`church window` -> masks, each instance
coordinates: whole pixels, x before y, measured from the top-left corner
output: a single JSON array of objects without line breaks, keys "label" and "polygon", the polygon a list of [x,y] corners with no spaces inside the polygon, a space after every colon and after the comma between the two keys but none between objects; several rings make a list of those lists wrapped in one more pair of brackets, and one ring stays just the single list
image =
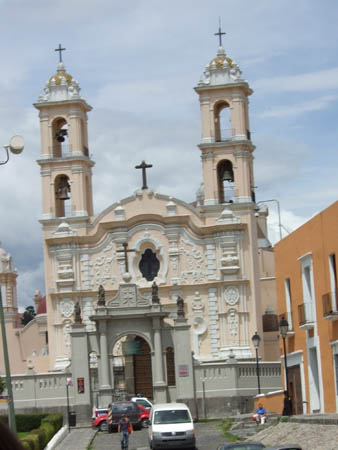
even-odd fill
[{"label": "church window", "polygon": [[58,158],[63,156],[67,153],[69,153],[69,147],[67,137],[68,139],[68,126],[66,120],[63,118],[58,118],[54,120],[52,127],[53,139],[53,144],[52,153],[54,158]]},{"label": "church window", "polygon": [[224,141],[232,139],[233,133],[231,122],[231,114],[230,105],[225,102],[221,102],[214,106],[215,135],[215,141],[217,142]]},{"label": "church window", "polygon": [[159,271],[160,267],[160,263],[155,253],[149,248],[143,252],[141,260],[139,264],[139,268],[144,278],[148,281],[152,281],[157,275]]},{"label": "church window", "polygon": [[232,163],[228,160],[224,160],[219,163],[217,167],[218,186],[219,194],[219,203],[233,203],[235,198],[234,181],[234,175]]}]

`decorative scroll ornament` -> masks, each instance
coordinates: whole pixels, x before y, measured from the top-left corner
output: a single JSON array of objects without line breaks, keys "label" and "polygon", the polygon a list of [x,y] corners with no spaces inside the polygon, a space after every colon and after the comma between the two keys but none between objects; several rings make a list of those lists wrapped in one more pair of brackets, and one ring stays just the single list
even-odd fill
[{"label": "decorative scroll ornament", "polygon": [[61,313],[64,317],[69,318],[73,315],[74,311],[74,302],[70,300],[63,300],[60,304],[60,309]]},{"label": "decorative scroll ornament", "polygon": [[231,306],[235,305],[238,302],[239,298],[239,292],[237,287],[233,286],[230,286],[226,288],[224,292],[224,297],[227,304]]}]

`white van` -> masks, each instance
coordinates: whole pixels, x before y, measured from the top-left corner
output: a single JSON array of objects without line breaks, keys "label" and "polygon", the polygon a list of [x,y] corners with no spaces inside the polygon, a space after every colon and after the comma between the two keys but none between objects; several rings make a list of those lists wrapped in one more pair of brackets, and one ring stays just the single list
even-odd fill
[{"label": "white van", "polygon": [[195,448],[195,440],[194,423],[189,409],[184,403],[166,403],[153,405],[150,416],[150,425],[148,430],[149,434],[149,443],[152,450],[171,447],[178,448]]}]

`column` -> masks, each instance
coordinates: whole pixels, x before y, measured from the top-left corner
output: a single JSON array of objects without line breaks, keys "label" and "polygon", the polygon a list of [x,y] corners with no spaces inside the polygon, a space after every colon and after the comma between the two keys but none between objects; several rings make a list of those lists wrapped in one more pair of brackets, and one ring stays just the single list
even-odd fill
[{"label": "column", "polygon": [[153,320],[154,353],[153,366],[153,376],[154,380],[153,385],[154,397],[155,403],[163,403],[167,402],[167,384],[164,378],[163,359],[162,343],[161,334],[161,319],[156,316]]},{"label": "column", "polygon": [[99,403],[99,407],[107,407],[112,400],[112,396],[113,390],[110,381],[110,376],[108,351],[107,330],[107,321],[102,319],[99,323],[100,354],[100,374]]}]

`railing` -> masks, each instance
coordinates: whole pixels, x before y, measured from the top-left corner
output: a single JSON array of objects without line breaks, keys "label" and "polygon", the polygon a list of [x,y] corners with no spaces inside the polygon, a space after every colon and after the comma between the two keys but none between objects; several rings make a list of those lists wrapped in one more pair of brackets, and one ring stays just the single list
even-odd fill
[{"label": "railing", "polygon": [[328,293],[327,293],[322,296],[323,316],[326,317],[334,314],[338,314],[337,310],[336,299],[336,293],[334,292],[330,292]]},{"label": "railing", "polygon": [[312,304],[310,303],[304,303],[300,305],[298,305],[298,310],[299,324],[300,326],[313,324],[314,318],[313,320]]}]

